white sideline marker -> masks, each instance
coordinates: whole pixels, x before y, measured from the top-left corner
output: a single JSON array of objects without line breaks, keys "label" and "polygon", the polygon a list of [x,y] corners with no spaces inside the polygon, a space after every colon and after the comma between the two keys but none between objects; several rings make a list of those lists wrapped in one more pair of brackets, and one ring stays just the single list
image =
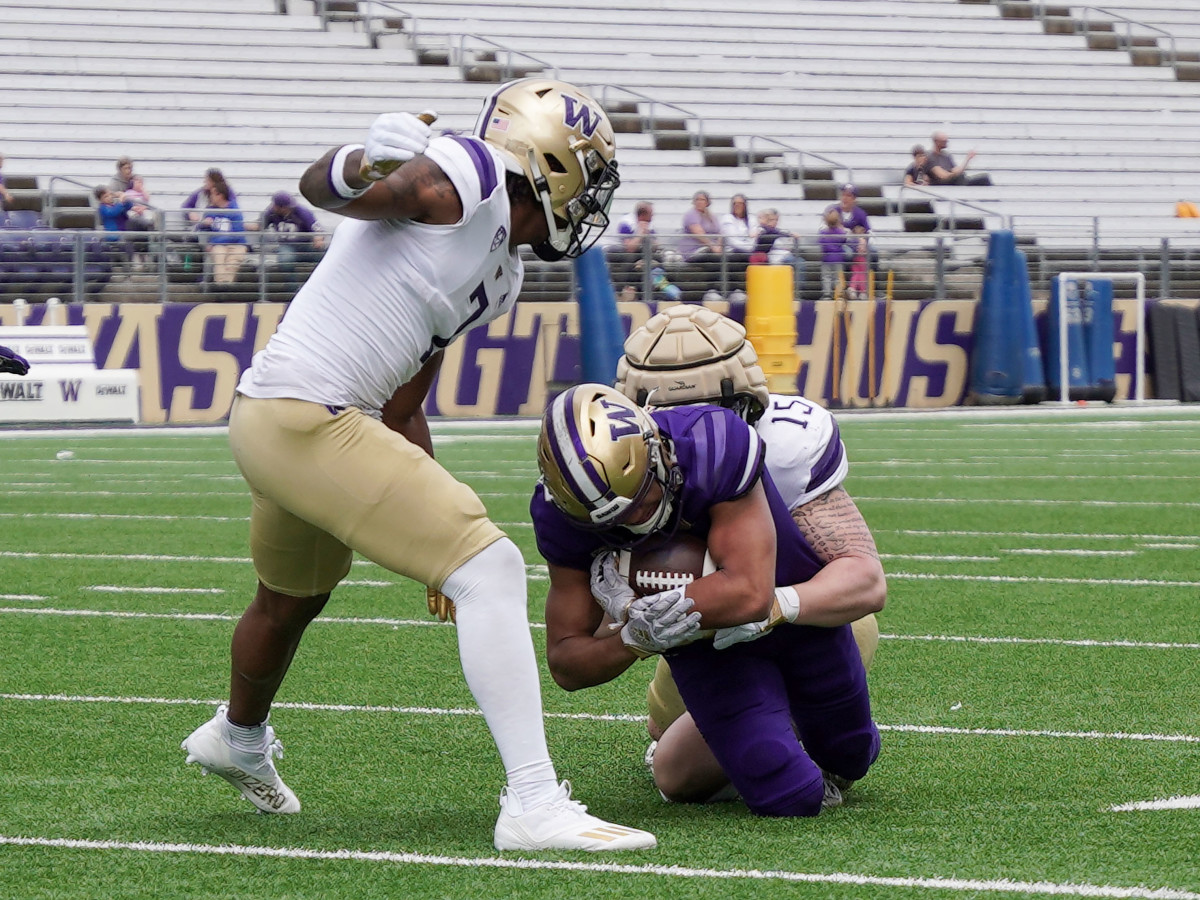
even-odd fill
[{"label": "white sideline marker", "polygon": [[1200,794],[1191,796],[1176,796],[1165,799],[1146,801],[1138,801],[1112,806],[1108,811],[1115,812],[1190,809],[1200,808]]},{"label": "white sideline marker", "polygon": [[48,838],[0,835],[0,845],[106,851],[119,850],[152,853],[188,854],[243,857],[431,865],[459,868],[570,871],[696,879],[742,880],[867,886],[1101,898],[1136,898],[1140,900],[1200,900],[1200,893],[1171,888],[1128,887],[1082,883],[1028,882],[1003,879],[956,879],[952,878],[876,876],[842,872],[816,873],[750,869],[714,869],[667,865],[640,865],[494,857],[456,857],[402,852],[347,849],[327,850],[281,847]]}]

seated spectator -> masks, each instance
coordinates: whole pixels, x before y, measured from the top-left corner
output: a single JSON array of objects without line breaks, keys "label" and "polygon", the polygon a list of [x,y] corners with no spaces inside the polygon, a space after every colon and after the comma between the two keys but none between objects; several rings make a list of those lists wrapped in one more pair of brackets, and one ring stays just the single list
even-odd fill
[{"label": "seated spectator", "polygon": [[[119,193],[104,185],[97,185],[94,190],[94,196],[97,202],[97,212],[101,228],[107,232],[122,232],[126,229],[127,217],[133,205],[132,201],[126,198],[123,193]],[[119,240],[114,237],[110,240]]]},{"label": "seated spectator", "polygon": [[945,133],[939,131],[932,134],[933,151],[928,155],[928,171],[929,183],[934,186],[949,185],[964,185],[980,186],[993,184],[990,178],[987,174],[967,176],[966,171],[971,162],[977,155],[974,149],[967,153],[963,163],[956,165],[954,159],[947,151],[948,139]]},{"label": "seated spectator", "polygon": [[917,144],[912,149],[913,162],[907,167],[904,173],[903,183],[907,186],[927,186],[930,182],[928,170],[928,156],[923,145]]},{"label": "seated spectator", "polygon": [[721,241],[715,236],[720,235],[720,224],[710,211],[711,197],[706,191],[697,191],[693,197],[693,207],[684,214],[682,222],[683,236],[680,241],[679,250],[685,261],[692,262],[720,253]]},{"label": "seated spectator", "polygon": [[871,229],[868,214],[857,204],[858,190],[854,184],[845,184],[841,187],[839,203],[831,206],[826,210],[836,210],[840,217],[842,225],[847,231],[859,234],[864,236],[859,243],[866,249],[869,268],[873,271],[878,271],[878,260],[876,251],[870,244],[869,236]]},{"label": "seated spectator", "polygon": [[826,213],[833,209],[838,212],[842,226],[847,230],[852,230],[860,226],[866,233],[870,231],[869,216],[858,204],[858,191],[855,185],[847,183],[841,186],[839,194],[839,203],[832,205],[826,209]]},{"label": "seated spectator", "polygon": [[198,230],[207,232],[206,251],[210,254],[212,262],[213,284],[226,285],[234,283],[242,261],[248,250],[243,214],[231,202],[227,185],[223,182],[214,183],[209,195],[211,205],[203,211],[201,219],[197,226]]},{"label": "seated spectator", "polygon": [[795,259],[792,249],[793,234],[778,228],[779,218],[778,211],[773,208],[767,208],[758,213],[758,226],[751,258],[752,263],[775,265],[791,265]]},{"label": "seated spectator", "polygon": [[821,273],[822,290],[820,300],[832,300],[838,287],[844,279],[847,263],[853,258],[854,248],[849,239],[850,232],[842,224],[842,218],[836,206],[830,206],[824,213],[823,224],[818,233],[818,243],[822,252]]},{"label": "seated spectator", "polygon": [[715,287],[720,272],[721,234],[720,223],[710,210],[711,198],[707,191],[700,190],[693,195],[692,206],[684,215],[682,221],[682,235],[678,248],[689,268],[686,290],[702,296]]},{"label": "seated spectator", "polygon": [[652,265],[662,262],[662,252],[657,242],[655,229],[653,225],[653,204],[647,201],[639,201],[632,212],[621,218],[617,226],[617,242],[608,247],[606,253],[614,286],[620,291],[624,288],[632,288],[636,293],[642,285],[647,259]]},{"label": "seated spectator", "polygon": [[122,194],[130,190],[133,186],[134,171],[133,173],[134,164],[130,156],[120,156],[116,162],[116,173],[109,183],[108,188],[118,194]]},{"label": "seated spectator", "polygon": [[325,236],[315,216],[309,209],[296,203],[294,198],[288,191],[279,191],[273,195],[271,203],[261,215],[258,226],[263,232],[275,235],[273,245],[277,255],[278,270],[286,276],[286,280],[291,287],[297,284],[297,266],[318,263],[325,245]]},{"label": "seated spectator", "polygon": [[198,222],[202,219],[201,210],[213,205],[211,201],[211,195],[214,188],[219,185],[223,185],[225,189],[225,195],[231,208],[238,208],[237,195],[228,184],[219,168],[212,167],[206,170],[204,180],[201,187],[192,192],[181,205],[182,210],[194,210],[186,214],[189,221]]},{"label": "seated spectator", "polygon": [[[124,198],[132,204],[126,217],[125,232],[139,232],[143,233],[153,231],[157,228],[156,212],[151,205],[149,196],[145,189],[142,177],[134,174],[130,179],[130,188],[123,193]],[[142,257],[148,256],[150,240],[146,237],[130,238],[131,249],[134,255],[134,261],[139,267],[144,263]]]},{"label": "seated spectator", "polygon": [[101,229],[105,232],[104,239],[108,248],[108,262],[112,263],[128,261],[132,252],[123,235],[126,228],[128,211],[132,208],[132,202],[105,185],[97,185],[93,192],[96,203],[97,216]]},{"label": "seated spectator", "polygon": [[[5,185],[3,173],[0,171],[0,211],[6,210],[12,201],[10,193]],[[0,169],[3,167],[4,157],[0,154]]]},{"label": "seated spectator", "polygon": [[734,287],[744,289],[745,270],[754,247],[757,225],[751,223],[746,199],[743,194],[734,194],[730,202],[730,212],[722,216],[720,223],[728,269],[733,277]]},{"label": "seated spectator", "polygon": [[1181,200],[1177,202],[1175,209],[1175,215],[1179,218],[1200,218],[1200,207],[1196,203],[1189,201]]}]

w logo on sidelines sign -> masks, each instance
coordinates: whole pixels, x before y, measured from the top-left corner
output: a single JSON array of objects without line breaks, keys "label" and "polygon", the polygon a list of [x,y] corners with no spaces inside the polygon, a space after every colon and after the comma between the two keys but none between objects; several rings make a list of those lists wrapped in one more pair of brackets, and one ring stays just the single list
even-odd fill
[{"label": "w logo on sidelines sign", "polygon": [[568,95],[563,95],[565,108],[564,115],[564,124],[570,128],[578,127],[585,137],[591,138],[602,119],[602,115],[585,104]]}]

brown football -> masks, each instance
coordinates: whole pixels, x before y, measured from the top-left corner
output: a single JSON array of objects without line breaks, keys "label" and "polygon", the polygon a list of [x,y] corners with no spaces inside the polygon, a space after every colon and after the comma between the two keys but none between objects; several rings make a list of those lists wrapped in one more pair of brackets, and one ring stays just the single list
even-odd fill
[{"label": "brown football", "polygon": [[621,551],[618,562],[619,571],[639,596],[645,596],[689,584],[696,579],[716,571],[716,567],[708,553],[706,543],[701,539],[689,534],[680,534],[665,544],[644,550],[639,548]]}]

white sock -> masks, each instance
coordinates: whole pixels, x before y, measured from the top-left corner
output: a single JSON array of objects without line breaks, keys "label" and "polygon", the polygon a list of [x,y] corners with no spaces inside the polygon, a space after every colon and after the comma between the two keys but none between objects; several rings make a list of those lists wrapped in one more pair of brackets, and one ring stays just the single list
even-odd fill
[{"label": "white sock", "polygon": [[266,722],[253,726],[245,726],[233,723],[226,717],[224,725],[226,736],[231,746],[239,750],[247,752],[257,752],[261,750],[265,741]]},{"label": "white sock", "polygon": [[469,687],[486,720],[505,767],[509,790],[516,794],[523,808],[528,810],[548,800],[558,789],[557,777],[546,746],[538,669],[528,622],[525,566],[519,550],[511,540],[503,537],[452,572],[441,589],[455,604],[460,660]]}]

